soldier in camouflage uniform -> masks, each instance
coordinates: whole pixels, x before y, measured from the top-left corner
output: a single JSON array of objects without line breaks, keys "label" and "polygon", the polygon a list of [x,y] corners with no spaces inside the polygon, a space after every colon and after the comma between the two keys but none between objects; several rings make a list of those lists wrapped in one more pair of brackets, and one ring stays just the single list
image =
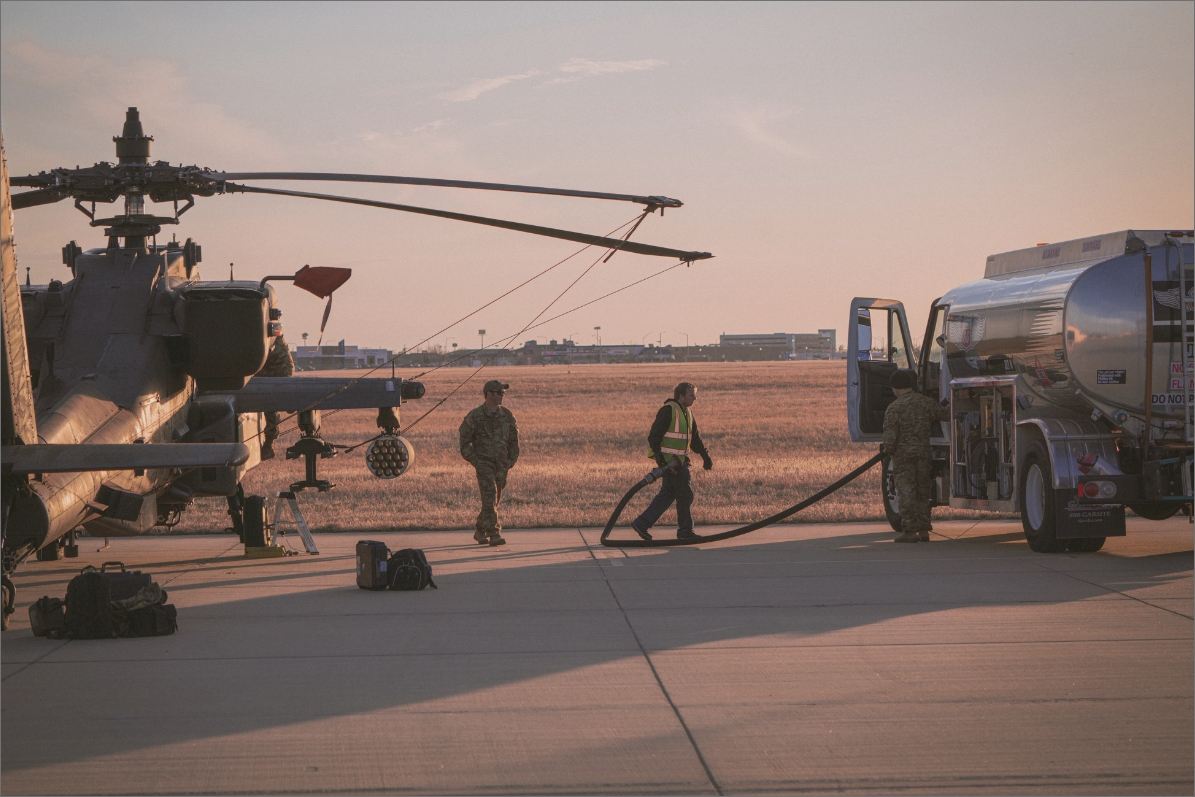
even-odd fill
[{"label": "soldier in camouflage uniform", "polygon": [[[294,372],[294,363],[285,338],[280,333],[273,341],[265,364],[255,376],[276,377],[291,377]],[[261,460],[268,460],[275,457],[273,443],[279,435],[279,426],[282,415],[278,412],[265,412],[266,426],[260,448]],[[232,520],[231,530],[239,536],[243,534],[243,515],[244,493],[242,485],[238,484],[236,493],[227,497],[228,513]]]},{"label": "soldier in camouflage uniform", "polygon": [[508,470],[515,465],[519,455],[518,427],[513,414],[501,404],[508,385],[497,380],[490,380],[482,387],[486,402],[469,412],[459,428],[460,450],[462,457],[475,467],[481,498],[481,511],[477,518],[474,538],[479,544],[502,545],[506,542],[500,533],[502,527],[497,514],[497,508],[507,481]]},{"label": "soldier in camouflage uniform", "polygon": [[917,378],[912,371],[901,369],[892,375],[890,385],[897,397],[886,409],[883,430],[883,451],[891,458],[894,483],[897,491],[901,533],[895,538],[895,542],[928,542],[930,529],[931,465],[930,429],[933,421],[945,421],[949,419],[949,410],[930,398],[913,390]]},{"label": "soldier in camouflage uniform", "polygon": [[[266,363],[256,375],[266,377],[289,377],[294,375],[294,364],[288,345],[283,335],[279,334],[274,340],[267,357]],[[261,458],[265,460],[272,459],[275,455],[272,444],[279,435],[278,427],[281,421],[281,415],[277,412],[266,412],[266,428],[264,434],[264,441],[261,447]]]}]

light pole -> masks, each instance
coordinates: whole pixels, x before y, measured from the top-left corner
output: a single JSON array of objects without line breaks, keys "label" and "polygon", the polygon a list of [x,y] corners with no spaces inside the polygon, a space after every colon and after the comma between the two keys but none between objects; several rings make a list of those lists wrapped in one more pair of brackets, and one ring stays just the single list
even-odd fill
[{"label": "light pole", "polygon": [[484,337],[486,333],[486,329],[479,329],[478,331],[481,341],[481,349],[485,349],[484,342]]},{"label": "light pole", "polygon": [[689,362],[689,337],[687,333],[679,333],[685,336],[686,341],[686,345],[685,347],[686,351],[685,362]]},{"label": "light pole", "polygon": [[598,361],[600,365],[602,358],[602,354],[600,333],[601,327],[596,325],[594,328],[596,341],[598,352]]},{"label": "light pole", "polygon": [[[571,373],[571,366],[573,363],[573,357],[575,346],[575,338],[578,333],[574,332],[569,334],[565,340],[566,347],[569,353],[568,362],[569,368],[568,373]],[[573,344],[572,346],[568,346],[569,342]]]}]

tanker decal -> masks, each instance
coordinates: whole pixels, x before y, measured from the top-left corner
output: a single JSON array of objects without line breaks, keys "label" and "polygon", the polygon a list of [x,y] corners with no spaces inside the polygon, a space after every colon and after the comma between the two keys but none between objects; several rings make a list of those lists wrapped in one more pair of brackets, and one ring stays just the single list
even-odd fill
[{"label": "tanker decal", "polygon": [[1181,288],[1178,280],[1153,281],[1153,305],[1154,343],[1176,343],[1181,341],[1182,337],[1181,329],[1183,316],[1189,323],[1195,313],[1195,287],[1188,288],[1185,300],[1181,297]]},{"label": "tanker decal", "polygon": [[1126,370],[1097,370],[1097,379],[1096,381],[1098,385],[1127,385]]},{"label": "tanker decal", "polygon": [[1064,298],[1060,297],[1045,301],[1037,309],[1029,331],[1029,340],[1026,345],[1026,350],[1030,352],[1048,352],[1054,350],[1061,341],[1049,339],[1061,335]]},{"label": "tanker decal", "polygon": [[947,322],[947,337],[949,341],[962,351],[971,351],[984,337],[987,318],[979,316],[959,316],[949,318]]}]

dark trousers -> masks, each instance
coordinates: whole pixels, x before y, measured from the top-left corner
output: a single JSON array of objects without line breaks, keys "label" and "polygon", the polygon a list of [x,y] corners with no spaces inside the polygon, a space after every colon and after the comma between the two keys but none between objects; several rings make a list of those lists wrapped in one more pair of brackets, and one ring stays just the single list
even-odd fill
[{"label": "dark trousers", "polygon": [[659,492],[646,509],[632,523],[634,527],[647,532],[675,501],[678,520],[678,531],[693,531],[691,508],[694,498],[691,482],[689,464],[685,465],[674,471],[666,471],[662,478]]}]

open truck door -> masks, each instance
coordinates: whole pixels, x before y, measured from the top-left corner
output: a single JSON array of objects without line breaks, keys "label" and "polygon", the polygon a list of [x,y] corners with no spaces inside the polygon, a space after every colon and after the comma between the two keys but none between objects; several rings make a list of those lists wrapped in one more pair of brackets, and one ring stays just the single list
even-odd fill
[{"label": "open truck door", "polygon": [[882,439],[884,412],[894,397],[889,385],[890,376],[899,368],[917,370],[917,362],[911,346],[912,341],[903,304],[895,300],[856,297],[851,304],[848,337],[847,368],[847,393],[849,426],[852,442],[877,442]]}]

